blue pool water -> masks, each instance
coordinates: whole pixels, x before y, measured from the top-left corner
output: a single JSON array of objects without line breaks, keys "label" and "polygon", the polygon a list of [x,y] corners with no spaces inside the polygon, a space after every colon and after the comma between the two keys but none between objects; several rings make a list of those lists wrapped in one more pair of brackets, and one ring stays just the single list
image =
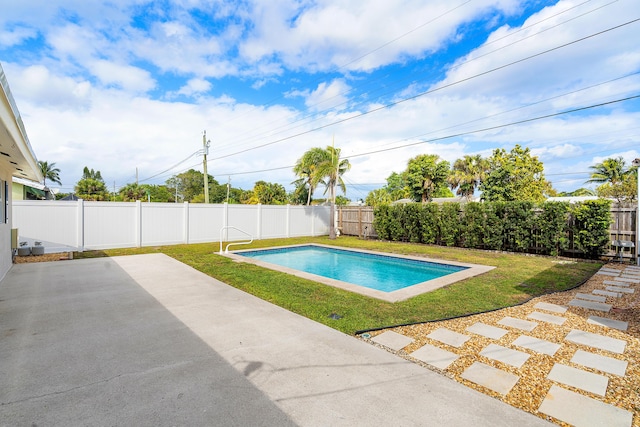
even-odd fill
[{"label": "blue pool water", "polygon": [[314,246],[305,246],[249,251],[236,254],[243,256],[329,278],[385,292],[391,292],[466,269],[466,267],[402,258],[391,256]]}]

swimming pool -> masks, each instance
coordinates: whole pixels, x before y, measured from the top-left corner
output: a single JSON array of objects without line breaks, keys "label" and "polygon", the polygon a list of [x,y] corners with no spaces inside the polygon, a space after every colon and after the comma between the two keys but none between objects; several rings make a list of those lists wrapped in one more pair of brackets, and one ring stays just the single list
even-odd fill
[{"label": "swimming pool", "polygon": [[268,268],[285,272],[333,286],[392,302],[403,300],[484,272],[493,268],[486,266],[387,254],[369,251],[356,250],[311,244],[266,249],[237,251],[228,255],[239,261],[250,262]]}]

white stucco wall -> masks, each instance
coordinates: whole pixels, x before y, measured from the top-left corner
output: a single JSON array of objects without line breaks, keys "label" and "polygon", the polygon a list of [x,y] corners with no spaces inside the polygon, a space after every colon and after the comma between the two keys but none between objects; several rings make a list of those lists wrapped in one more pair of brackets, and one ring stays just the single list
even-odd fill
[{"label": "white stucco wall", "polygon": [[[0,280],[4,277],[11,267],[12,263],[11,235],[12,221],[11,208],[7,209],[8,214],[8,218],[6,222],[4,220],[4,213],[0,216],[3,220],[0,223]],[[11,205],[11,176],[8,171],[0,169],[0,178],[2,182],[0,189],[2,193],[2,199],[0,207],[4,212],[6,202],[5,197],[9,198],[9,208]],[[5,187],[4,182],[8,182],[8,186],[9,190],[5,196]]]}]

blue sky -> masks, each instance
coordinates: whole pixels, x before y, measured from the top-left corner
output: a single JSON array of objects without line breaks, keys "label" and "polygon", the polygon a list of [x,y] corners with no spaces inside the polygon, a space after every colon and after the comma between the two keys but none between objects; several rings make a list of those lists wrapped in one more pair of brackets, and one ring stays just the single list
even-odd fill
[{"label": "blue sky", "polygon": [[258,179],[282,184],[289,189],[294,176],[290,168],[308,148],[335,144],[353,164],[346,177],[347,196],[355,201],[381,185],[392,172],[401,172],[409,159],[420,154],[436,154],[452,163],[466,154],[490,155],[495,148],[529,147],[545,165],[545,175],[560,192],[586,186],[590,167],[608,157],[622,156],[628,163],[640,155],[640,99],[640,35],[640,2],[634,0],[521,1],[517,0],[408,0],[336,1],[326,0],[164,1],[122,0],[102,1],[60,0],[53,2],[0,0],[0,59],[38,159],[56,163],[61,170],[62,191],[70,192],[85,166],[100,170],[110,190],[135,181],[137,168],[140,182],[158,184],[188,168],[202,169],[202,132],[211,140],[208,170],[218,181],[249,190]]}]

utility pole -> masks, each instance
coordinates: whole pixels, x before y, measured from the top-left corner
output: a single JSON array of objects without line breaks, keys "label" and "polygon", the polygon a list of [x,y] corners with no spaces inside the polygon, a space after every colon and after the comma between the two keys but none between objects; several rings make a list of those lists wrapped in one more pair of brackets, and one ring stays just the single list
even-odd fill
[{"label": "utility pole", "polygon": [[203,158],[204,180],[204,185],[205,203],[208,204],[209,202],[208,176],[207,169],[207,159],[208,149],[210,145],[210,141],[207,141],[206,136],[206,129],[203,133]]},{"label": "utility pole", "polygon": [[226,201],[228,205],[229,202],[230,188],[230,175],[228,178],[227,189]]}]

